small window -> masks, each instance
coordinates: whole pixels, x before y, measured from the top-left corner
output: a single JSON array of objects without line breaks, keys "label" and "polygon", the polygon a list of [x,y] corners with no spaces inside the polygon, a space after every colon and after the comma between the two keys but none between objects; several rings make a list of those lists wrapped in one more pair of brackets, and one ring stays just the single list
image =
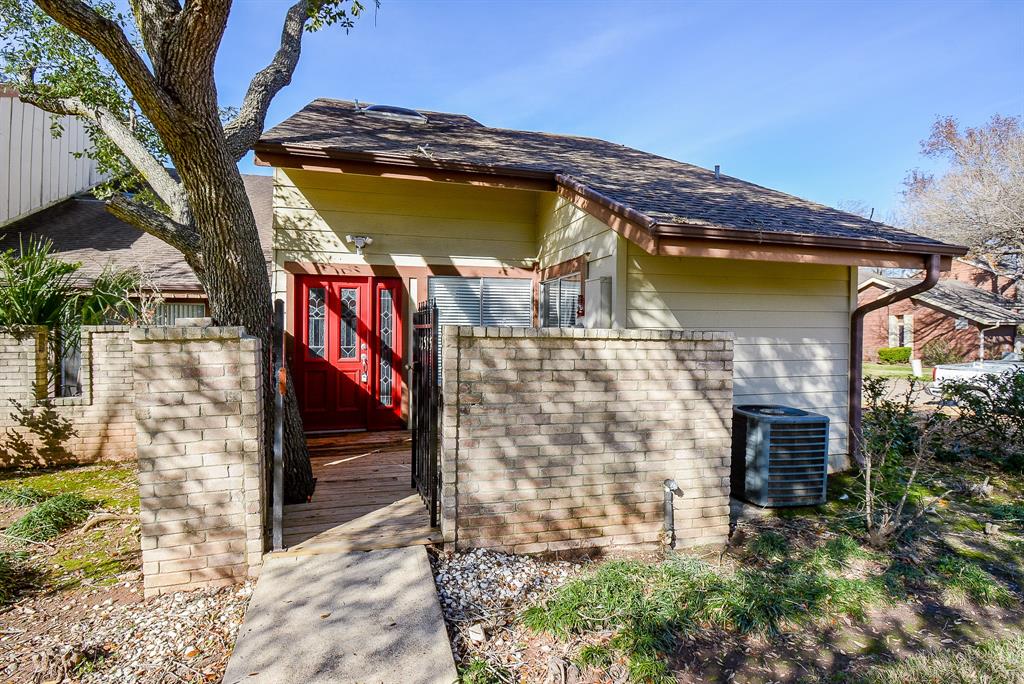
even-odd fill
[{"label": "small window", "polygon": [[542,282],[542,319],[544,327],[576,327],[582,325],[582,290],[580,273]]},{"label": "small window", "polygon": [[955,330],[964,330],[968,328],[968,322],[965,317],[961,317],[956,320],[955,325]]},{"label": "small window", "polygon": [[156,306],[153,320],[155,325],[162,326],[174,326],[179,318],[200,318],[206,316],[206,307],[205,303],[185,302],[162,302]]}]

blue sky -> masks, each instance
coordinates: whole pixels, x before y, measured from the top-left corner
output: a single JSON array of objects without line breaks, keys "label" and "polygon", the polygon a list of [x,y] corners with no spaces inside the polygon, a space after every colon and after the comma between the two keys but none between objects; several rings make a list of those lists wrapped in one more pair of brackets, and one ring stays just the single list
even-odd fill
[{"label": "blue sky", "polygon": [[[488,125],[600,137],[707,167],[720,164],[725,173],[831,205],[850,200],[863,201],[882,218],[898,205],[901,182],[910,168],[929,165],[919,156],[919,144],[937,115],[956,115],[964,124],[980,125],[994,113],[1024,115],[1024,2],[729,2],[557,1],[383,0],[378,11],[370,10],[348,34],[336,28],[309,35],[292,85],[280,93],[269,112],[268,127],[319,96],[465,113]],[[238,104],[250,76],[272,55],[287,2],[237,0],[217,66],[221,103]],[[242,170],[263,172],[246,159]]]}]

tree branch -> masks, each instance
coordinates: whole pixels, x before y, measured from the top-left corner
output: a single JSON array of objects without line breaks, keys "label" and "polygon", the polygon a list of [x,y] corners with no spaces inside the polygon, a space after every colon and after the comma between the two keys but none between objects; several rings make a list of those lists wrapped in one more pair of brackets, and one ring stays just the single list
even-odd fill
[{"label": "tree branch", "polygon": [[177,223],[167,216],[146,205],[131,201],[127,196],[118,194],[111,197],[107,202],[107,209],[114,216],[160,239],[180,251],[195,271],[197,276],[202,278],[201,249],[199,234],[193,226]]},{"label": "tree branch", "polygon": [[224,130],[229,151],[237,161],[256,143],[263,130],[266,115],[271,101],[282,88],[289,84],[300,57],[302,37],[305,25],[309,18],[309,0],[299,0],[287,11],[282,31],[280,47],[270,63],[253,77],[237,116],[225,126]]},{"label": "tree branch", "polygon": [[[118,148],[139,172],[161,200],[169,207],[171,219],[186,226],[191,223],[190,212],[183,188],[168,172],[163,165],[134,135],[128,126],[106,108],[88,105],[79,98],[48,98],[33,93],[27,88],[21,95],[22,100],[52,113],[79,116],[93,121]],[[22,76],[22,83],[32,85],[32,73],[28,72]]]},{"label": "tree branch", "polygon": [[117,23],[103,16],[81,0],[33,0],[40,8],[58,22],[96,47],[114,67],[151,120],[159,116],[164,120],[159,123],[169,123],[174,117],[176,107],[173,102],[163,91],[142,57]]}]

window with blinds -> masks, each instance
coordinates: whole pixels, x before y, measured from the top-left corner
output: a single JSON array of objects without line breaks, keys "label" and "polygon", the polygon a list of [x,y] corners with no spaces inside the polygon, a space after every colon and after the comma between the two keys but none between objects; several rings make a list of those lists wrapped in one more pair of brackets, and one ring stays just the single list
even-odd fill
[{"label": "window with blinds", "polygon": [[501,278],[472,278],[437,276],[428,279],[428,298],[433,299],[438,307],[439,318],[441,325],[471,325],[529,327],[533,325],[533,281],[529,279]]},{"label": "window with blinds", "polygon": [[581,281],[579,273],[561,278],[542,282],[542,320],[544,327],[576,327],[579,322],[577,316],[581,291]]},{"label": "window with blinds", "polygon": [[197,303],[193,302],[162,302],[156,306],[153,319],[153,324],[160,326],[173,326],[179,318],[200,318],[206,316],[206,304],[201,302]]}]

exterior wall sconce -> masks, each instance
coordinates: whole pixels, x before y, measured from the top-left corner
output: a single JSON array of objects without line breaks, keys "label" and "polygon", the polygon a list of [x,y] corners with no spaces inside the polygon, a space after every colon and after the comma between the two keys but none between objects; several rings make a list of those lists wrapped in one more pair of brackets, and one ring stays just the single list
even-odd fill
[{"label": "exterior wall sconce", "polygon": [[346,243],[355,245],[357,255],[362,256],[364,248],[371,245],[373,242],[373,237],[362,235],[346,235],[345,238]]}]

